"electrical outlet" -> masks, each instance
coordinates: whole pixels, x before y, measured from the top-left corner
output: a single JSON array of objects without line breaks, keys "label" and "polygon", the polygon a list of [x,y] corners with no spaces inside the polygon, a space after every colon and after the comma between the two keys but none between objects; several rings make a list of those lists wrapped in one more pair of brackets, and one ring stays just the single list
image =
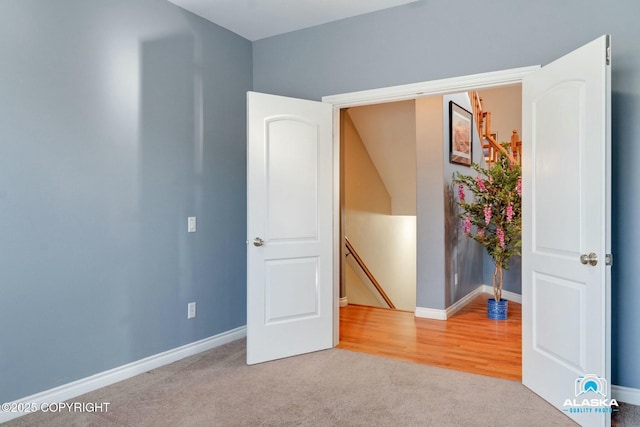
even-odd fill
[{"label": "electrical outlet", "polygon": [[188,303],[188,314],[187,318],[190,319],[196,317],[196,302],[190,302],[192,303]]},{"label": "electrical outlet", "polygon": [[458,285],[458,273],[455,273],[454,276],[454,285]]}]

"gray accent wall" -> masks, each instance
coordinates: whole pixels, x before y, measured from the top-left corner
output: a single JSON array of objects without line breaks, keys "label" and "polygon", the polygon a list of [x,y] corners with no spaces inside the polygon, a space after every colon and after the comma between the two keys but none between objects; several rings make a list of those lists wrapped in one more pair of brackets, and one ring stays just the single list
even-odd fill
[{"label": "gray accent wall", "polygon": [[[467,110],[472,111],[467,93],[441,96],[433,96],[416,99],[417,197],[417,307],[443,310],[455,303],[483,283],[483,247],[463,234],[461,228],[461,224],[457,216],[458,208],[455,199],[457,192],[452,190],[451,183],[455,172],[466,174],[475,173],[470,167],[449,163],[449,101],[453,101]],[[481,143],[474,129],[474,160],[481,159]],[[457,273],[459,282],[454,281]]]},{"label": "gray accent wall", "polygon": [[[485,247],[463,234],[462,223],[457,216],[459,209],[457,205],[457,186],[451,185],[456,173],[475,176],[476,172],[470,167],[449,162],[450,154],[450,126],[449,103],[452,101],[473,114],[473,109],[468,92],[444,95],[442,99],[442,108],[443,114],[442,129],[444,177],[445,235],[445,250],[447,255],[445,263],[445,278],[444,287],[447,298],[445,307],[451,306],[482,284],[492,284],[492,282],[483,282],[483,257],[486,253]],[[472,128],[472,162],[484,165],[481,140],[478,133],[474,117]],[[455,274],[459,276],[456,284]]]},{"label": "gray accent wall", "polygon": [[523,2],[500,0],[480,4],[470,0],[453,2],[423,1],[253,42],[254,90],[318,100],[327,95],[547,63],[606,33],[612,34],[612,61],[613,237],[614,265],[612,271],[613,317],[612,383],[640,389],[640,334],[636,331],[640,321],[640,287],[638,281],[640,270],[637,255],[640,251],[640,187],[640,98],[640,27],[636,24],[640,13],[640,3],[636,0],[619,0],[612,2],[597,0],[546,0]]},{"label": "gray accent wall", "polygon": [[[252,88],[252,43],[162,0],[1,0],[0,7],[0,326],[0,401],[5,403],[245,325],[246,321],[246,155],[245,93]],[[187,321],[187,302],[197,301],[197,318]],[[187,233],[187,216],[197,216],[197,233]]]},{"label": "gray accent wall", "polygon": [[[246,324],[246,169],[245,91],[252,90],[319,100],[326,95],[546,63],[608,32],[613,40],[613,321],[613,384],[640,389],[640,310],[640,264],[636,261],[640,248],[640,120],[640,29],[638,0],[581,0],[521,2],[502,0],[481,4],[468,0],[453,2],[424,1],[250,43],[163,0],[1,0],[0,5],[0,325],[0,402],[21,398]],[[186,216],[198,217],[198,233],[186,234]],[[197,318],[186,320],[186,304],[197,301]],[[428,193],[421,193],[417,209],[429,203]],[[424,269],[418,280],[438,279]],[[438,307],[446,306],[444,293],[437,293]]]}]

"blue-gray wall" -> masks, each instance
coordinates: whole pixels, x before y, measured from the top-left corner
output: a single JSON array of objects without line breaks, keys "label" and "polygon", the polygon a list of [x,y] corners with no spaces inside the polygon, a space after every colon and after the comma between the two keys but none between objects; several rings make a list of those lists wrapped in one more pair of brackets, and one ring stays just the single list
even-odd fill
[{"label": "blue-gray wall", "polygon": [[[457,204],[457,186],[451,185],[456,173],[467,175],[476,175],[475,171],[469,167],[450,162],[450,131],[450,124],[449,103],[452,101],[468,111],[474,112],[468,92],[454,94],[444,95],[442,99],[443,122],[442,127],[444,154],[442,160],[444,165],[445,199],[445,248],[447,255],[445,265],[446,270],[444,286],[447,294],[446,308],[458,301],[482,284],[489,284],[493,282],[483,282],[483,257],[486,253],[485,247],[464,235],[461,228],[462,222],[458,219],[459,208]],[[484,158],[482,150],[482,142],[480,138],[474,120],[472,128],[472,159],[474,163],[484,164]],[[431,254],[418,254],[418,260],[422,256],[427,257]],[[459,275],[457,284],[455,280],[455,274]]]},{"label": "blue-gray wall", "polygon": [[[246,176],[245,91],[252,89],[252,43],[162,0],[1,0],[0,5],[0,326],[0,402],[11,401],[246,324]],[[198,216],[198,233],[187,235],[187,216]],[[187,302],[197,301],[197,318],[187,321]]]},{"label": "blue-gray wall", "polygon": [[[0,5],[0,319],[0,402],[22,397],[246,324],[245,214],[245,91],[250,89],[314,99],[330,94],[545,63],[607,32],[613,35],[614,264],[613,273],[613,383],[640,389],[640,334],[635,330],[640,323],[640,265],[635,259],[640,250],[640,167],[640,53],[639,2],[582,0],[519,2],[503,0],[481,5],[469,0],[454,2],[421,2],[252,43],[161,0],[1,0]],[[186,216],[198,216],[198,233],[186,234]],[[186,321],[186,303],[198,301],[198,318]]]},{"label": "blue-gray wall", "polygon": [[637,23],[640,13],[640,2],[636,0],[545,0],[521,2],[501,0],[480,4],[471,0],[460,0],[454,2],[424,1],[262,40],[253,43],[254,90],[313,99],[332,94],[547,63],[606,33],[612,34],[613,43],[612,87],[613,97],[613,224],[613,251],[616,259],[613,269],[613,383],[640,389],[640,335],[637,331],[640,320],[640,285],[640,264],[636,259],[640,249],[640,170],[640,82],[640,27]]}]

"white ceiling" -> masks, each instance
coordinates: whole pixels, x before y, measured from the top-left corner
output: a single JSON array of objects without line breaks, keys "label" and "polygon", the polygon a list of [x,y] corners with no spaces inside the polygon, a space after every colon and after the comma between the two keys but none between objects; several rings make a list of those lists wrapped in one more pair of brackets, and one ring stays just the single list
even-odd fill
[{"label": "white ceiling", "polygon": [[169,0],[169,1],[252,41],[354,16],[418,1],[419,0]]}]

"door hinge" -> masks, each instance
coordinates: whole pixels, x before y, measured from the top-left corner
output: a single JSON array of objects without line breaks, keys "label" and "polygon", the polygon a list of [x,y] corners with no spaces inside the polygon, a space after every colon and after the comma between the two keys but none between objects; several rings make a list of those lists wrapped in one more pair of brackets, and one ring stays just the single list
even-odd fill
[{"label": "door hinge", "polygon": [[611,36],[607,35],[606,40],[606,65],[610,65],[611,59],[611,50],[610,37]]},{"label": "door hinge", "polygon": [[612,254],[606,254],[605,257],[605,265],[608,266],[612,266],[613,262],[613,258]]}]

